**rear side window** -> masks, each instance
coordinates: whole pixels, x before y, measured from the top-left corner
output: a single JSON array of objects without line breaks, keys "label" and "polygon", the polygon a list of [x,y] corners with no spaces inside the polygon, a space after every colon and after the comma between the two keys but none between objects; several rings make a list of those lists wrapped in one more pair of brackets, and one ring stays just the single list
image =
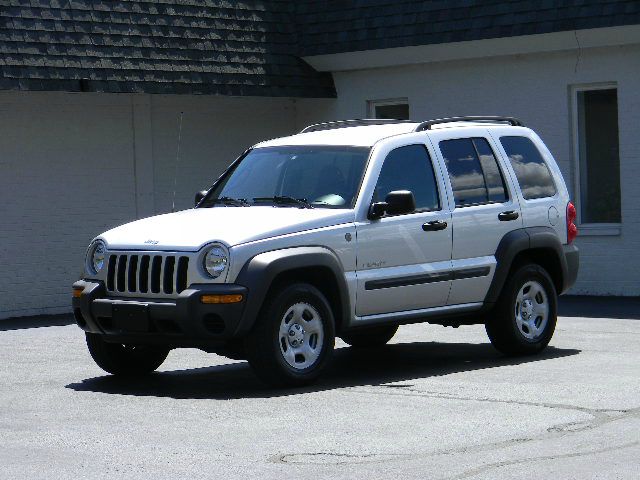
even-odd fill
[{"label": "rear side window", "polygon": [[504,136],[499,138],[508,156],[518,181],[524,198],[528,200],[532,199],[548,197],[555,195],[556,189],[552,176],[541,154],[535,145],[529,138],[520,136]]},{"label": "rear side window", "polygon": [[424,145],[410,145],[393,149],[385,158],[374,193],[374,202],[384,201],[386,195],[392,191],[403,190],[408,190],[413,193],[416,204],[416,210],[440,210],[439,198],[434,171],[430,157]]},{"label": "rear side window", "polygon": [[482,138],[467,138],[441,141],[439,145],[447,166],[454,196],[456,207],[461,207],[489,203],[501,203],[507,201],[507,195],[503,177],[498,165],[494,154],[486,139]]}]

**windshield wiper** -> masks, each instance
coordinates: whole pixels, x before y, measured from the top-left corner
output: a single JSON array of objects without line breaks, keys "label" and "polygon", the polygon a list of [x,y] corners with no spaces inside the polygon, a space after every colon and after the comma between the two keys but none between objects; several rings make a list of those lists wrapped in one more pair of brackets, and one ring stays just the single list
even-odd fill
[{"label": "windshield wiper", "polygon": [[272,197],[257,197],[253,198],[254,202],[258,201],[271,201],[277,204],[294,204],[302,206],[304,208],[313,208],[315,207],[306,200],[307,199],[301,198],[295,198],[288,196],[274,196]]},{"label": "windshield wiper", "polygon": [[250,206],[249,202],[245,199],[240,198],[240,199],[233,198],[224,196],[208,201],[212,204],[220,204],[236,206],[241,206],[246,207]]}]

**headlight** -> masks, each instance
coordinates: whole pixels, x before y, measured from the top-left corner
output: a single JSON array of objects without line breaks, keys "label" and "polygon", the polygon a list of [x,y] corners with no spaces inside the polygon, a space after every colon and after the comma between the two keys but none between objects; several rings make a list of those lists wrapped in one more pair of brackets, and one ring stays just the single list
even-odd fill
[{"label": "headlight", "polygon": [[88,268],[91,273],[96,274],[102,270],[104,266],[105,260],[106,245],[103,241],[99,240],[92,244],[89,250],[87,260]]},{"label": "headlight", "polygon": [[208,251],[204,257],[204,268],[209,275],[213,278],[219,277],[225,270],[228,264],[228,257],[225,249],[220,246],[214,246]]}]

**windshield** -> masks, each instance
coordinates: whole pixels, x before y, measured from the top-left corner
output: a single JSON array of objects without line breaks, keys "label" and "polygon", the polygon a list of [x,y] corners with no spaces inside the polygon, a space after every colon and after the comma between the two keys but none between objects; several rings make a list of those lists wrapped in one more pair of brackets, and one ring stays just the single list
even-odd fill
[{"label": "windshield", "polygon": [[303,208],[353,208],[370,149],[366,147],[332,146],[284,146],[259,148],[250,151],[209,193],[199,207],[226,206],[246,206],[262,204]]}]

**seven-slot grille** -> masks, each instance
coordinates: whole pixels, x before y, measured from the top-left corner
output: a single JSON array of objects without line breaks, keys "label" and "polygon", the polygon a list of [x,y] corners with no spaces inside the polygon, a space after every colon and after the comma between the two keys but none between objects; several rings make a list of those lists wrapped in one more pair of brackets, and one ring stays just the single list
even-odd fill
[{"label": "seven-slot grille", "polygon": [[186,289],[189,257],[185,256],[154,254],[142,254],[124,253],[122,254],[110,254],[108,259],[107,280],[107,291],[115,293],[134,293],[152,295],[156,294],[176,295]]}]

